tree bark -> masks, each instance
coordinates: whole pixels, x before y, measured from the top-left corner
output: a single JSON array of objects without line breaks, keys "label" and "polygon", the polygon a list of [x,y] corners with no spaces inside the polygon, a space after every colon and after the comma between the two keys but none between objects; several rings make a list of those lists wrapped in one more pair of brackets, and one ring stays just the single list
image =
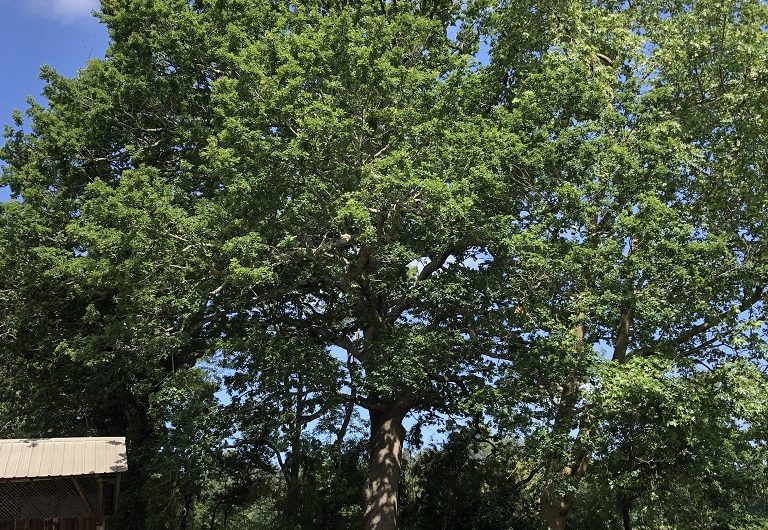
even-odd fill
[{"label": "tree bark", "polygon": [[189,518],[191,511],[194,498],[192,494],[186,493],[185,498],[182,517],[179,526],[179,530],[187,530],[189,526]]},{"label": "tree bark", "polygon": [[571,503],[569,498],[557,495],[553,492],[548,494],[543,495],[540,502],[540,516],[546,525],[548,530],[565,530]]},{"label": "tree bark", "polygon": [[363,498],[364,530],[395,530],[397,526],[396,521],[401,465],[402,449],[405,433],[402,422],[408,409],[407,405],[400,403],[381,410],[371,410],[370,415],[371,434],[368,478],[365,485]]},{"label": "tree bark", "polygon": [[[586,474],[588,459],[588,455],[576,453],[574,462],[562,468],[557,454],[547,465],[547,479],[540,499],[539,512],[540,518],[547,526],[548,530],[565,530],[573,499],[572,494],[562,494],[557,491],[560,480],[578,480]],[[556,416],[553,431],[562,435],[570,432],[574,427],[574,419],[579,396],[579,378],[574,375],[563,385],[561,397]],[[580,314],[578,323],[573,330],[576,349],[584,348],[585,327],[583,323],[584,315]],[[584,432],[583,427],[579,433],[579,437],[583,436]]]},{"label": "tree bark", "polygon": [[287,530],[295,530],[298,523],[300,508],[300,497],[299,478],[297,473],[294,477],[293,472],[291,477],[287,484],[287,489],[284,509],[283,512],[284,525]]},{"label": "tree bark", "polygon": [[625,498],[621,505],[622,516],[623,526],[624,530],[632,530],[631,507],[631,501]]},{"label": "tree bark", "polygon": [[216,526],[215,524],[221,502],[221,500],[217,500],[215,504],[214,505],[213,510],[211,514],[211,519],[209,527],[209,530],[215,530]]},{"label": "tree bark", "polygon": [[613,361],[623,364],[627,361],[627,356],[630,333],[630,329],[634,315],[634,310],[630,307],[629,307],[622,311],[619,326],[617,332],[617,337],[614,346]]},{"label": "tree bark", "polygon": [[299,376],[298,387],[296,393],[295,420],[291,426],[290,441],[290,452],[286,459],[286,495],[283,516],[284,525],[287,530],[295,530],[298,524],[302,504],[301,479],[301,472],[303,453],[302,441],[301,437],[303,427],[302,420],[305,410],[305,393]]},{"label": "tree bark", "polygon": [[146,474],[147,464],[151,458],[156,434],[147,403],[134,400],[129,406],[127,413],[127,420],[125,424],[127,448],[127,458],[131,464],[122,479],[121,496],[118,513],[114,518],[113,526],[119,529],[144,530],[147,526],[147,505],[150,494],[147,490],[148,478]]},{"label": "tree bark", "polygon": [[[286,530],[295,530],[298,522],[301,504],[300,469],[299,454],[294,452],[288,456],[286,464],[288,471],[286,477],[286,496],[283,511],[283,519]],[[293,446],[292,451],[297,451],[301,449],[298,446]]]},{"label": "tree bark", "polygon": [[[557,492],[557,482],[551,479],[540,499],[540,517],[549,530],[565,530],[573,501],[573,493],[564,494]],[[565,467],[562,473],[564,480],[578,480],[584,477],[586,473],[588,465],[588,453],[583,453],[574,464]]]}]

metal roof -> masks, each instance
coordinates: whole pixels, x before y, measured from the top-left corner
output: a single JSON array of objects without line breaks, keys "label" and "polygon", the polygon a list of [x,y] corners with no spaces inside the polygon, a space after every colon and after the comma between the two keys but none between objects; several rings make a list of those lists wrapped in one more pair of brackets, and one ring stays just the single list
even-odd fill
[{"label": "metal roof", "polygon": [[0,440],[0,480],[79,476],[120,473],[127,471],[125,437],[107,437],[95,438],[16,439],[12,440]]}]

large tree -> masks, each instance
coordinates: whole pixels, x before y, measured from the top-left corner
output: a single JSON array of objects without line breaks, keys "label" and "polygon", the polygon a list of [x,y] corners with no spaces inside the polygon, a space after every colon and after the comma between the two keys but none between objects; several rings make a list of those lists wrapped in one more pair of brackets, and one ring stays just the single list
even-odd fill
[{"label": "large tree", "polygon": [[[474,372],[495,331],[477,334],[493,311],[503,278],[490,272],[491,253],[515,215],[526,177],[515,161],[524,147],[486,101],[477,73],[478,36],[464,6],[447,2],[346,4],[139,0],[103,3],[101,15],[113,38],[105,61],[93,61],[72,80],[46,70],[48,107],[31,106],[31,132],[25,132],[20,122],[7,134],[4,179],[17,199],[4,207],[4,256],[8,261],[4,355],[18,373],[50,382],[72,406],[46,399],[60,411],[60,421],[30,412],[42,397],[19,416],[38,419],[48,432],[73,417],[82,419],[77,433],[128,429],[132,456],[157,445],[151,441],[164,423],[150,421],[150,404],[176,371],[187,369],[216,348],[255,367],[285,348],[282,336],[319,357],[316,364],[296,360],[297,377],[309,382],[314,367],[331,362],[339,367],[324,390],[368,411],[371,429],[370,467],[364,509],[367,528],[394,528],[405,415],[413,411],[450,410],[459,390],[469,391],[459,375]],[[102,394],[113,412],[99,411],[85,396]],[[138,527],[143,516],[136,507],[131,518]],[[45,397],[51,384],[36,385]],[[55,387],[56,374],[67,383]]]},{"label": "large tree", "polygon": [[[487,22],[492,41],[490,70],[499,71],[499,101],[528,133],[527,167],[533,181],[508,252],[519,260],[508,272],[510,287],[517,284],[524,295],[507,320],[520,344],[509,343],[511,362],[504,368],[503,387],[510,405],[498,416],[502,428],[523,437],[542,462],[541,517],[552,529],[564,529],[581,481],[590,475],[590,462],[609,463],[625,483],[665,465],[671,446],[703,460],[708,447],[734,444],[729,465],[751,466],[746,447],[764,447],[764,433],[750,427],[766,410],[738,391],[741,382],[724,383],[734,369],[753,386],[765,380],[764,301],[767,292],[765,151],[766,59],[766,6],[760,2],[648,2],[565,2],[521,14],[514,4],[495,11]],[[663,402],[657,417],[651,404],[660,399],[681,399],[695,387],[702,395],[689,406],[703,416],[692,422]],[[543,44],[535,53],[514,35],[528,27],[543,27]],[[625,527],[631,527],[631,505],[642,492],[624,491],[620,501]],[[669,437],[667,450],[647,437],[646,428]],[[729,385],[733,406],[717,405],[722,385]],[[682,440],[672,440],[677,422],[690,430]],[[673,458],[675,472],[686,473],[687,466]],[[712,478],[696,482],[718,487]],[[659,460],[646,469],[652,452]],[[626,407],[620,420],[616,417],[619,405]],[[632,374],[633,385],[626,385],[626,374]]]},{"label": "large tree", "polygon": [[[232,73],[216,81],[213,100],[216,132],[207,149],[207,166],[221,186],[211,222],[221,229],[222,310],[227,314],[223,341],[230,344],[248,330],[265,328],[261,345],[252,341],[250,354],[261,356],[285,334],[317,347],[319,365],[331,360],[344,377],[336,382],[342,397],[366,409],[370,418],[370,463],[363,507],[366,528],[394,528],[405,418],[411,411],[450,410],[456,388],[468,389],[460,376],[475,372],[496,331],[490,323],[497,297],[503,294],[501,275],[491,272],[491,252],[520,208],[518,199],[526,177],[515,162],[523,147],[513,130],[502,128],[504,117],[485,105],[483,87],[474,71],[477,36],[457,4],[365,3],[352,6],[309,3],[287,7],[263,30],[261,18],[250,21],[252,32],[264,31],[263,37],[241,43],[232,54]],[[467,29],[454,36],[451,28],[465,23]]]},{"label": "large tree", "polygon": [[[549,3],[416,1],[278,2],[263,0],[103,0],[100,15],[112,37],[106,58],[91,61],[71,80],[45,69],[47,107],[34,104],[7,132],[2,183],[10,185],[15,198],[0,209],[0,340],[3,430],[19,435],[128,433],[134,498],[123,521],[130,529],[151,526],[163,455],[189,471],[170,486],[173,524],[184,527],[205,468],[214,424],[213,390],[195,366],[213,354],[230,369],[236,444],[261,457],[265,444],[284,462],[286,526],[293,526],[310,423],[321,420],[340,447],[355,406],[370,424],[368,475],[363,504],[365,528],[395,528],[405,417],[410,414],[471,414],[478,425],[486,412],[511,449],[524,452],[526,485],[539,488],[540,516],[551,529],[563,529],[580,492],[610,484],[625,527],[644,498],[688,488],[701,498],[713,498],[711,473],[697,465],[713,446],[730,452],[742,467],[760,464],[746,449],[765,445],[764,404],[749,404],[764,377],[765,211],[768,195],[765,182],[766,6],[757,0],[722,5],[710,0],[631,3],[558,0]],[[696,387],[702,390],[692,409],[708,421],[695,422],[672,403]],[[677,476],[662,488],[644,490],[641,478],[662,469]],[[658,410],[652,418],[634,417],[632,406]],[[681,423],[689,435],[661,443]],[[195,450],[171,452],[175,443]]]}]

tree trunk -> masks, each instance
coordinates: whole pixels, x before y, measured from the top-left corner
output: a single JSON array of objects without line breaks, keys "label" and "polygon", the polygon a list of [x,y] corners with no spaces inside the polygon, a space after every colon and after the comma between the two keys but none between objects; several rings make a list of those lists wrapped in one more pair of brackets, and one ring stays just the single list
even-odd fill
[{"label": "tree trunk", "polygon": [[230,511],[232,507],[233,506],[229,503],[224,512],[223,526],[223,530],[228,530],[228,524],[230,515]]},{"label": "tree trunk", "polygon": [[631,501],[625,498],[621,505],[622,517],[623,524],[624,530],[632,530],[631,509]]},{"label": "tree trunk", "polygon": [[558,495],[552,494],[542,496],[540,504],[540,516],[546,525],[548,530],[565,530],[568,517],[570,510],[570,499]]},{"label": "tree trunk", "polygon": [[[560,480],[579,480],[586,474],[588,455],[585,453],[577,456],[575,462],[560,468],[560,455],[555,454],[547,465],[546,472],[547,479],[544,484],[544,489],[540,498],[540,518],[547,526],[548,530],[565,530],[573,499],[572,494],[562,494],[557,491]],[[577,374],[572,374],[563,386],[553,428],[553,433],[562,436],[572,431],[577,424],[575,423],[576,409],[579,398],[580,379]],[[584,346],[585,328],[583,322],[585,315],[580,314],[576,325],[573,330],[575,342],[575,350],[580,351]],[[585,429],[581,425],[577,440],[583,436]]]},{"label": "tree trunk", "polygon": [[297,455],[291,454],[288,459],[287,465],[289,469],[287,476],[285,505],[283,511],[283,519],[286,530],[295,530],[298,523],[301,503],[300,466]]},{"label": "tree trunk", "polygon": [[[550,478],[545,489],[540,498],[540,518],[547,526],[548,530],[565,530],[572,505],[574,497],[572,493],[560,493],[557,491],[558,481],[563,480],[579,481],[586,475],[589,459],[588,453],[584,452],[578,457],[576,462],[565,467],[562,471],[562,478]],[[550,476],[552,471],[550,467]]]},{"label": "tree trunk", "polygon": [[185,496],[185,498],[182,517],[179,526],[179,530],[187,530],[189,526],[189,520],[193,502],[194,496],[188,493]]},{"label": "tree trunk", "polygon": [[149,408],[145,403],[135,401],[130,406],[126,427],[127,457],[130,464],[122,479],[121,494],[118,513],[113,519],[112,525],[119,529],[144,530],[147,526],[147,504],[150,496],[147,486],[149,481],[146,472],[152,457],[152,448],[156,435],[152,420],[148,412]]},{"label": "tree trunk", "polygon": [[365,486],[363,504],[365,530],[395,530],[401,466],[402,447],[405,435],[405,430],[402,425],[402,421],[407,411],[407,406],[397,404],[382,410],[373,410],[370,414],[371,434],[368,478]]},{"label": "tree trunk", "polygon": [[216,520],[220,505],[221,505],[221,500],[217,500],[215,504],[212,511],[211,515],[211,519],[210,523],[209,530],[215,530],[216,526],[215,527]]},{"label": "tree trunk", "polygon": [[285,475],[286,481],[286,496],[283,511],[283,520],[286,530],[295,530],[298,525],[302,502],[301,481],[301,470],[303,454],[302,439],[303,422],[302,418],[305,412],[305,395],[300,376],[297,384],[295,412],[295,420],[290,427],[290,450],[285,463],[286,471]]}]

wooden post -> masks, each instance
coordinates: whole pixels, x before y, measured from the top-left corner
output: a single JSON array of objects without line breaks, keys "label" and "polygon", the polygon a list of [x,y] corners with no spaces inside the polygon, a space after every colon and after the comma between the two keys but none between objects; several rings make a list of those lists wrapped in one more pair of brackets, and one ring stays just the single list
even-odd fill
[{"label": "wooden post", "polygon": [[88,511],[91,516],[95,519],[97,516],[93,508],[88,500],[79,483],[76,477],[72,477],[72,482],[73,482],[78,493],[84,505]]},{"label": "wooden post", "polygon": [[104,507],[104,481],[102,477],[99,477],[97,480],[98,493],[97,494],[97,505],[96,509],[97,513],[97,530],[105,530]]},{"label": "wooden post", "polygon": [[120,492],[121,474],[118,473],[116,479],[114,493],[114,500],[113,513],[117,513],[118,509]]}]

